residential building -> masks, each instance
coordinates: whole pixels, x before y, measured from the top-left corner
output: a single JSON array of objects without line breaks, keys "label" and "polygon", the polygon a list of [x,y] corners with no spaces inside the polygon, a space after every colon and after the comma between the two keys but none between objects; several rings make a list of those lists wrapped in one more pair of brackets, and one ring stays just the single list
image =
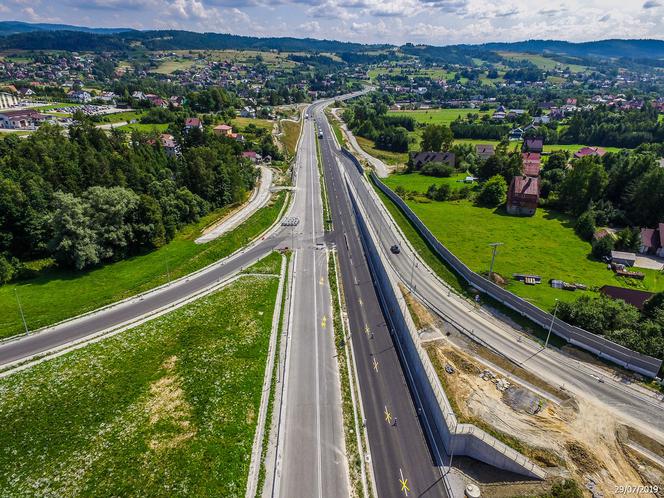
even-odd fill
[{"label": "residential building", "polygon": [[5,109],[13,107],[19,104],[19,100],[18,97],[10,93],[0,92],[0,109]]},{"label": "residential building", "polygon": [[598,147],[584,147],[574,153],[574,158],[580,158],[584,157],[591,156],[603,157],[606,153],[605,149]]},{"label": "residential building", "polygon": [[411,164],[414,169],[418,170],[426,164],[433,163],[444,163],[454,167],[455,165],[455,154],[450,152],[420,152],[411,154],[410,161]]},{"label": "residential building", "polygon": [[495,154],[495,150],[494,145],[490,144],[476,144],[476,153],[479,158],[483,160],[487,159]]},{"label": "residential building", "polygon": [[68,93],[69,98],[74,101],[80,103],[86,103],[90,102],[92,99],[90,92],[80,90],[78,91],[72,91]]},{"label": "residential building", "polygon": [[174,136],[169,134],[161,134],[160,139],[165,152],[167,156],[172,157],[177,157],[180,153],[179,147],[176,142]]},{"label": "residential building", "polygon": [[203,129],[203,125],[200,119],[196,117],[192,117],[194,118],[186,118],[185,123],[185,130],[189,130],[193,128]]},{"label": "residential building", "polygon": [[508,137],[510,141],[515,141],[522,140],[524,132],[524,130],[523,129],[519,127],[514,129],[510,131]]},{"label": "residential building", "polygon": [[659,223],[657,228],[642,228],[640,232],[640,240],[641,240],[639,252],[643,254],[652,254],[660,257],[664,257],[664,223]]},{"label": "residential building", "polygon": [[539,179],[526,176],[515,176],[509,186],[506,209],[509,214],[531,216],[535,214],[538,205],[539,197]]},{"label": "residential building", "polygon": [[216,135],[229,137],[234,134],[233,133],[233,127],[225,124],[214,126],[213,131]]},{"label": "residential building", "polygon": [[254,164],[258,163],[261,159],[261,156],[254,151],[244,151],[241,156],[244,158],[248,159],[254,163]]},{"label": "residential building", "polygon": [[240,116],[244,118],[256,118],[256,112],[254,108],[247,106],[240,110]]},{"label": "residential building", "polygon": [[543,153],[543,142],[544,142],[543,138],[526,138],[523,143],[522,148],[522,152],[528,152]]}]

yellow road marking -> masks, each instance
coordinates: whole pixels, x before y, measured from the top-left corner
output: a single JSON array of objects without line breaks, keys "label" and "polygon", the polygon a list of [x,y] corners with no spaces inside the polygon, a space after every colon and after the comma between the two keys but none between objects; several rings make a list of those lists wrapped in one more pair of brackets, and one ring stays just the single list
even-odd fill
[{"label": "yellow road marking", "polygon": [[373,361],[373,367],[376,372],[378,372],[378,362],[374,356]]},{"label": "yellow road marking", "polygon": [[321,324],[322,328],[326,328],[326,325],[327,319],[326,315],[324,315],[321,321]]},{"label": "yellow road marking", "polygon": [[322,276],[321,275],[319,282],[319,283],[321,286],[324,285],[324,280]]},{"label": "yellow road marking", "polygon": [[370,333],[370,329],[368,325],[369,324],[365,324],[365,332],[368,336]]},{"label": "yellow road marking", "polygon": [[402,470],[400,468],[400,474],[401,478],[399,480],[401,487],[401,491],[405,494],[403,495],[408,496],[408,491],[409,493],[410,489],[408,485],[408,479],[404,478]]},{"label": "yellow road marking", "polygon": [[385,407],[385,412],[384,410],[385,419],[390,425],[391,423],[392,417],[390,412],[388,410],[386,406]]}]

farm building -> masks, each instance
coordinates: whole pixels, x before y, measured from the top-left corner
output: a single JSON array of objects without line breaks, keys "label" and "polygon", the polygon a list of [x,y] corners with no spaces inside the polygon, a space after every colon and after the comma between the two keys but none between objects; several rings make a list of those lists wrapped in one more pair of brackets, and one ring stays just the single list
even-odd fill
[{"label": "farm building", "polygon": [[515,215],[524,215],[531,216],[535,214],[539,199],[539,179],[525,176],[517,176],[513,178],[508,191],[507,206],[507,213]]},{"label": "farm building", "polygon": [[640,310],[642,310],[645,303],[655,294],[651,292],[643,291],[629,288],[625,288],[614,286],[606,285],[600,288],[600,293],[615,300],[621,300],[636,307]]},{"label": "farm building", "polygon": [[621,264],[627,266],[633,266],[636,261],[636,254],[634,253],[619,251],[611,251],[612,262],[617,264]]},{"label": "farm building", "polygon": [[522,153],[523,168],[523,172],[525,176],[532,177],[538,177],[540,172],[541,162],[541,157],[539,153],[531,152]]}]

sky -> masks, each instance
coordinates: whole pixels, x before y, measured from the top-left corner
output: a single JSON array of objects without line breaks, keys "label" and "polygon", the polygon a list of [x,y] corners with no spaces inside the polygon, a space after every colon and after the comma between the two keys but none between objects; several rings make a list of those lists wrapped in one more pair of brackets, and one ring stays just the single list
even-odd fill
[{"label": "sky", "polygon": [[183,29],[202,32],[215,32],[257,36],[288,36],[375,43],[403,44],[407,42],[439,45],[534,39],[553,39],[573,41],[587,41],[610,38],[651,38],[664,39],[664,0],[502,0],[498,1],[478,0],[0,0],[0,20],[61,23],[97,27],[129,27],[139,29]]}]

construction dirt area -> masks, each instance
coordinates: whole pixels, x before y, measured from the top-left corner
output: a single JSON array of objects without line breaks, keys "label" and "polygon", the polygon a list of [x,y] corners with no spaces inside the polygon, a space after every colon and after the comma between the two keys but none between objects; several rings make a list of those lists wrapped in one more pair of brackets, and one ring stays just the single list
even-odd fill
[{"label": "construction dirt area", "polygon": [[[609,497],[618,495],[663,496],[664,470],[656,461],[664,459],[664,446],[622,424],[606,409],[590,400],[577,398],[546,383],[495,354],[454,334],[447,335],[450,326],[437,320],[421,305],[408,296],[409,307],[420,332],[420,336],[460,422],[475,424],[527,456],[550,472],[551,484],[562,478],[573,478],[586,496]],[[485,496],[504,497],[542,494],[542,485],[532,485],[478,482]],[[638,493],[619,493],[620,486],[641,487]],[[655,486],[659,487],[657,494],[651,492]]]}]

